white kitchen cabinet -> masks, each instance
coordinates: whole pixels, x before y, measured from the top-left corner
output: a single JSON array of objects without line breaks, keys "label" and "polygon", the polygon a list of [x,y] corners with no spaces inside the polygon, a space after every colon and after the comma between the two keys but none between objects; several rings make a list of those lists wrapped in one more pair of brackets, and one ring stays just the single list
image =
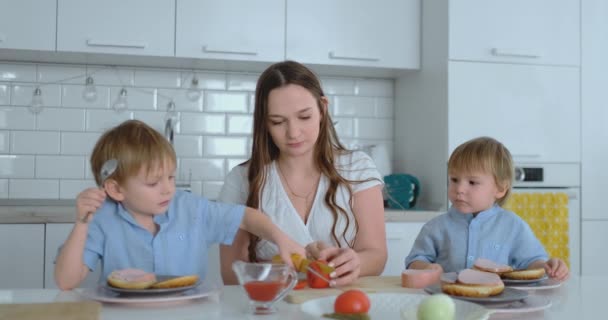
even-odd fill
[{"label": "white kitchen cabinet", "polygon": [[460,0],[458,1],[449,1],[449,40],[450,59],[458,60],[523,63],[580,66],[580,0],[499,0],[495,1],[477,0]]},{"label": "white kitchen cabinet", "polygon": [[491,136],[502,142],[510,151],[515,162],[580,162],[580,136],[581,124],[580,119],[579,68],[529,65],[458,62],[450,61],[448,73],[448,126],[449,154],[461,143],[479,136]]},{"label": "white kitchen cabinet", "polygon": [[[44,273],[44,288],[57,288],[54,279],[54,272],[55,266],[54,262],[58,252],[58,248],[65,242],[73,227],[73,223],[57,223],[53,224],[46,224]],[[79,287],[95,287],[99,280],[101,272],[101,265],[99,262],[94,272],[90,272],[86,279],[81,283]]]},{"label": "white kitchen cabinet", "polygon": [[89,0],[58,0],[57,19],[57,51],[63,51],[143,55],[160,56],[174,56],[175,16],[175,0],[132,0],[128,1],[114,0],[101,1]]},{"label": "white kitchen cabinet", "polygon": [[381,0],[377,1],[355,0],[313,0],[307,1],[287,0],[286,58],[305,63],[328,65],[363,66],[408,69],[418,69],[420,57],[420,0]]},{"label": "white kitchen cabinet", "polygon": [[0,49],[16,49],[55,51],[56,23],[56,12],[57,0],[0,0],[0,33]]},{"label": "white kitchen cabinet", "polygon": [[405,268],[405,259],[409,253],[424,223],[422,222],[386,222],[386,232],[387,244],[388,258],[382,275],[387,276],[395,276],[400,275]]},{"label": "white kitchen cabinet", "polygon": [[0,224],[0,289],[33,288],[42,288],[44,283],[43,279],[44,257],[44,224]]},{"label": "white kitchen cabinet", "polygon": [[176,57],[232,60],[276,62],[284,59],[285,31],[285,0],[263,0],[259,1],[239,0],[225,0],[221,1],[209,0],[181,0],[177,2],[176,17]]},{"label": "white kitchen cabinet", "polygon": [[608,257],[604,254],[606,250],[606,245],[608,242],[608,233],[605,231],[608,230],[608,220],[583,220],[581,233],[582,235],[582,242],[581,265],[582,275],[605,275],[608,268]]}]

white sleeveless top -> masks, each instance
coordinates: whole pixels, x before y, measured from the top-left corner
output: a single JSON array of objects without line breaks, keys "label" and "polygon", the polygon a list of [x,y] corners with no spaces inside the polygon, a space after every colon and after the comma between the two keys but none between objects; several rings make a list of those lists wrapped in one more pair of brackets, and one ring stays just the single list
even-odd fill
[{"label": "white sleeveless top", "polygon": [[[331,230],[333,221],[331,211],[325,203],[324,198],[329,185],[329,178],[321,176],[306,225],[292,204],[282,183],[276,167],[276,160],[269,165],[268,175],[261,199],[260,210],[267,214],[275,224],[295,241],[304,246],[314,241],[321,241],[335,246],[339,245],[333,239]],[[336,167],[340,175],[348,180],[361,181],[371,178],[374,180],[352,184],[353,194],[358,192],[383,183],[382,178],[371,158],[363,152],[355,151],[345,155],[337,156]],[[248,194],[248,166],[238,166],[233,168],[226,178],[218,199],[221,202],[245,204]],[[336,228],[336,232],[341,246],[346,247],[353,239],[355,235],[354,216],[349,203],[350,195],[347,188],[343,185],[338,188],[336,195],[336,203],[346,211],[350,218],[350,224],[345,235],[346,240],[341,236],[347,221],[345,217],[339,213]],[[269,260],[279,252],[277,246],[267,240],[261,240],[257,247],[257,257],[262,260]]]}]

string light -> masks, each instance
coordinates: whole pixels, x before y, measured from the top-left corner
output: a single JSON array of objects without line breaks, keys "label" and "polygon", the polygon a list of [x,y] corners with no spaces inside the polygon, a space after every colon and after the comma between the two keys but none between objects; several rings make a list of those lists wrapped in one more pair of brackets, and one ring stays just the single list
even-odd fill
[{"label": "string light", "polygon": [[91,76],[87,76],[85,83],[85,88],[84,88],[82,96],[85,101],[90,102],[94,102],[97,98],[97,90],[95,85],[94,84],[94,80]]},{"label": "string light", "polygon": [[112,107],[116,112],[121,112],[127,109],[128,109],[127,89],[123,87],[120,91]]},{"label": "string light", "polygon": [[191,81],[191,82],[190,86],[186,92],[186,96],[188,100],[193,101],[197,101],[200,99],[201,95],[201,89],[199,86],[199,81],[196,75],[194,75]]},{"label": "string light", "polygon": [[167,105],[167,111],[164,116],[164,120],[166,124],[169,121],[171,121],[172,126],[175,127],[179,121],[178,114],[176,110],[176,106],[174,102],[170,101]]},{"label": "string light", "polygon": [[44,104],[42,96],[42,92],[41,88],[38,86],[34,89],[31,102],[29,108],[30,112],[37,114],[41,112],[44,106]]}]

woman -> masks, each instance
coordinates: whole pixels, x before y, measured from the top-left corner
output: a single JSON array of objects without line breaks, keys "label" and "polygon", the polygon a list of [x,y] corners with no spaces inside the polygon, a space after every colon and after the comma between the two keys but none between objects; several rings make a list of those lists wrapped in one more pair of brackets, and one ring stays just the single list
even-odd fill
[{"label": "woman", "polygon": [[[252,152],[249,160],[233,169],[228,175],[219,197],[219,201],[245,204],[262,210],[283,230],[289,233],[295,241],[306,246],[309,257],[326,260],[337,269],[331,275],[331,286],[339,286],[349,284],[361,276],[381,274],[387,259],[383,204],[381,191],[383,182],[371,159],[363,152],[346,150],[339,141],[328,111],[328,100],[321,88],[318,78],[303,65],[291,60],[272,65],[261,74],[256,87]],[[236,260],[253,261],[267,261],[278,253],[276,246],[240,231],[231,246],[220,246],[222,276],[225,284],[238,283],[230,265]]]}]

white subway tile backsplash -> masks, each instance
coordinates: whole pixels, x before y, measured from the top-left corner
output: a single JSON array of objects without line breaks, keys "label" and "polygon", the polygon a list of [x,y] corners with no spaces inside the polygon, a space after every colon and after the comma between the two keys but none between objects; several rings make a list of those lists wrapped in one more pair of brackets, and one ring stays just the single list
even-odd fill
[{"label": "white subway tile backsplash", "polygon": [[174,147],[177,157],[202,157],[203,155],[202,143],[203,139],[202,136],[178,135],[174,137]]},{"label": "white subway tile backsplash", "polygon": [[48,83],[53,82],[53,83],[70,84],[84,84],[86,79],[85,72],[87,67],[83,66],[76,66],[54,65],[38,65],[37,74],[37,78],[38,82],[44,83]]},{"label": "white subway tile backsplash", "polygon": [[355,138],[372,139],[391,139],[393,136],[393,121],[388,119],[368,119],[361,118],[357,119],[353,119],[353,135]]},{"label": "white subway tile backsplash", "polygon": [[36,65],[32,64],[20,64],[4,63],[0,63],[0,80],[4,81],[31,82],[36,82]]},{"label": "white subway tile backsplash", "polygon": [[[72,131],[85,131],[85,110],[79,109],[74,109],[52,108],[50,107],[43,110],[45,111],[38,114],[37,125],[37,130]],[[28,109],[22,108],[26,111]]]},{"label": "white subway tile backsplash", "polygon": [[86,110],[85,121],[86,125],[85,127],[87,131],[91,131],[102,132],[127,120],[132,119],[133,115],[132,111],[127,110],[120,112],[119,113],[112,109],[108,110]]},{"label": "white subway tile backsplash", "polygon": [[4,199],[8,198],[8,180],[6,179],[0,179],[0,198]]},{"label": "white subway tile backsplash", "polygon": [[36,126],[36,118],[35,114],[31,113],[27,108],[18,106],[16,107],[0,107],[0,129],[19,130],[34,130]]},{"label": "white subway tile backsplash", "polygon": [[179,71],[163,70],[154,70],[136,69],[134,72],[134,85],[140,87],[151,87],[174,88],[179,88],[181,85],[181,79]]},{"label": "white subway tile backsplash", "polygon": [[253,116],[249,115],[228,115],[228,134],[246,134],[251,135],[253,127]]},{"label": "white subway tile backsplash", "polygon": [[85,156],[37,156],[35,161],[36,171],[35,178],[54,178],[59,179],[63,178],[68,179],[83,179],[85,172]]},{"label": "white subway tile backsplash", "polygon": [[93,101],[87,101],[83,99],[83,93],[86,87],[82,85],[62,85],[62,106],[69,108],[89,108],[106,109],[109,107],[109,103],[110,89],[107,87],[96,85],[97,98]]},{"label": "white subway tile backsplash", "polygon": [[215,114],[210,114],[194,113],[186,112],[181,114],[180,128],[182,134],[225,134],[225,115]]},{"label": "white subway tile backsplash", "polygon": [[6,154],[10,152],[10,142],[9,144],[10,138],[10,132],[8,131],[0,131],[0,154]]},{"label": "white subway tile backsplash", "polygon": [[45,131],[12,131],[10,140],[11,148],[11,153],[16,154],[41,154],[46,155],[59,154],[60,148],[59,132]]},{"label": "white subway tile backsplash", "polygon": [[228,85],[227,90],[245,91],[250,91],[254,92],[255,91],[258,75],[233,74],[228,74]]},{"label": "white subway tile backsplash", "polygon": [[223,180],[225,171],[223,159],[187,158],[183,158],[180,162],[179,171],[179,175],[183,177],[191,176],[193,180]]},{"label": "white subway tile backsplash", "polygon": [[10,103],[10,85],[7,83],[0,83],[0,105],[9,105]]},{"label": "white subway tile backsplash", "polygon": [[240,112],[245,113],[248,109],[248,94],[243,92],[206,92],[205,97],[205,101],[204,110],[208,112]]},{"label": "white subway tile backsplash", "polygon": [[62,132],[60,137],[61,141],[61,155],[90,155],[95,144],[101,135],[101,132]]},{"label": "white subway tile backsplash", "polygon": [[394,81],[389,79],[382,80],[378,79],[373,80],[363,79],[357,79],[355,86],[355,95],[366,96],[394,97]]},{"label": "white subway tile backsplash", "polygon": [[[163,134],[168,101],[174,100],[179,121],[174,132],[174,146],[178,159],[177,181],[190,182],[192,192],[213,199],[217,197],[225,176],[233,167],[247,160],[251,151],[251,132],[255,99],[254,95],[258,74],[227,71],[169,70],[133,67],[93,66],[0,62],[0,198],[27,198],[74,199],[83,189],[95,186],[88,159],[94,145],[105,130],[131,118],[144,121]],[[358,147],[381,143],[392,149],[394,102],[393,80],[383,79],[340,77],[320,78],[324,91],[330,103],[329,107],[340,139],[350,147]],[[82,96],[86,75],[92,75],[98,94],[97,100],[91,103],[85,101]],[[28,110],[35,86],[41,86],[44,109],[35,115]],[[111,107],[123,86],[127,91],[128,109],[118,113]],[[195,101],[189,100],[187,94],[193,75],[196,71],[201,97]]]},{"label": "white subway tile backsplash", "polygon": [[91,180],[61,180],[59,186],[60,191],[59,196],[60,199],[75,199],[79,193],[86,189],[96,187],[95,181]]},{"label": "white subway tile backsplash", "polygon": [[11,179],[9,182],[9,198],[24,199],[59,199],[59,180],[31,179]]},{"label": "white subway tile backsplash", "polygon": [[373,97],[345,96],[335,96],[333,100],[334,102],[333,108],[334,112],[333,114],[337,116],[349,116],[370,117],[374,116],[375,112],[375,102]]},{"label": "white subway tile backsplash", "polygon": [[0,155],[0,178],[34,178],[34,161],[35,160],[34,156],[18,155]]},{"label": "white subway tile backsplash", "polygon": [[232,138],[218,137],[205,137],[203,145],[204,151],[204,155],[209,156],[247,156],[248,152],[248,148],[247,138],[236,137]]},{"label": "white subway tile backsplash", "polygon": [[[31,104],[33,95],[35,89],[39,84],[24,84],[16,83],[12,85],[11,100],[11,104],[15,106],[28,106]],[[40,89],[41,89],[43,104],[45,106],[61,106],[61,86],[52,84],[40,84]]]}]

